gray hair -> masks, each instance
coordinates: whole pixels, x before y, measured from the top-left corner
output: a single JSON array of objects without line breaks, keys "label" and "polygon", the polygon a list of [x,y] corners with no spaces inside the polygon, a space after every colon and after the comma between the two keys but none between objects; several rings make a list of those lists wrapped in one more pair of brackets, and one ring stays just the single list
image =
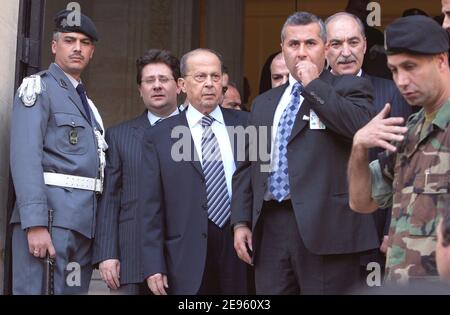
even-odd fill
[{"label": "gray hair", "polygon": [[319,35],[325,44],[327,39],[325,23],[321,19],[315,15],[308,12],[296,12],[289,16],[285,22],[282,28],[281,33],[281,42],[284,42],[285,36],[285,29],[289,26],[308,25],[312,23],[318,23],[320,27],[320,33]]},{"label": "gray hair", "polygon": [[180,67],[181,77],[185,77],[187,73],[187,62],[188,60],[191,56],[201,52],[208,52],[214,54],[219,59],[221,67],[221,72],[223,72],[224,68],[222,55],[219,53],[211,49],[205,48],[198,48],[191,51],[190,51],[183,55],[180,61]]},{"label": "gray hair", "polygon": [[339,17],[345,16],[351,18],[353,18],[357,23],[359,27],[360,31],[361,34],[363,38],[366,38],[365,33],[365,29],[364,25],[360,19],[360,18],[353,14],[346,12],[340,12],[336,13],[327,18],[325,22],[325,26],[326,26],[335,19]]},{"label": "gray hair", "polygon": [[54,41],[58,41],[58,40],[60,36],[60,32],[58,31],[54,31],[53,33],[53,37],[52,37]]}]

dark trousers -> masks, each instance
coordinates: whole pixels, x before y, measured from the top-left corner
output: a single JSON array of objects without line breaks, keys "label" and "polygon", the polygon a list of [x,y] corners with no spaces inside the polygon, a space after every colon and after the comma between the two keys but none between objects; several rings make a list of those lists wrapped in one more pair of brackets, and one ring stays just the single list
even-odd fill
[{"label": "dark trousers", "polygon": [[116,290],[114,290],[110,289],[110,294],[113,295],[140,295],[144,293],[143,290],[143,284],[133,283],[129,283],[131,284],[121,284],[120,288]]},{"label": "dark trousers", "polygon": [[279,203],[275,201],[264,202],[260,221],[260,241],[257,248],[255,260],[256,294],[344,294],[359,281],[359,254],[316,255],[307,249],[299,233],[294,212],[290,200]]},{"label": "dark trousers", "polygon": [[223,228],[220,228],[208,219],[208,230],[207,255],[205,267],[201,285],[198,294],[201,295],[244,295],[248,294],[247,269],[247,265],[239,259],[234,249],[233,240],[233,236],[228,222]]}]

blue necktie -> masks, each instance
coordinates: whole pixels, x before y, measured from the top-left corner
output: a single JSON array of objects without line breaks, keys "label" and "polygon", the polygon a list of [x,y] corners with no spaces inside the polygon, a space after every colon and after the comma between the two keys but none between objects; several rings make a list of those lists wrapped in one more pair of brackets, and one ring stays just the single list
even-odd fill
[{"label": "blue necktie", "polygon": [[217,139],[212,130],[211,125],[215,119],[209,116],[203,116],[201,123],[203,128],[203,132],[201,141],[203,168],[206,184],[207,197],[208,217],[214,223],[221,228],[225,225],[231,214],[230,207],[230,197],[228,192],[225,174],[220,150]]},{"label": "blue necktie", "polygon": [[86,91],[84,85],[80,83],[76,88],[81,100],[87,117],[89,122],[91,122],[90,107],[88,103],[86,95]]},{"label": "blue necktie", "polygon": [[304,87],[300,83],[296,82],[293,87],[291,93],[291,99],[288,105],[284,111],[278,124],[277,133],[273,150],[274,150],[274,160],[272,165],[277,167],[275,171],[270,174],[269,179],[269,191],[276,200],[280,202],[284,200],[290,193],[288,167],[287,150],[287,146],[296,117],[297,114],[300,107],[300,95]]}]

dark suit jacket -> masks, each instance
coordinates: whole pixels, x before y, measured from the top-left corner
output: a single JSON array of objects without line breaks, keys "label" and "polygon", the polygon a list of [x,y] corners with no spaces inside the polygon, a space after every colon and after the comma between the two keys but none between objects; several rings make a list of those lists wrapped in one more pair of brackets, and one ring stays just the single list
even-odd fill
[{"label": "dark suit jacket", "polygon": [[[404,99],[393,81],[369,75],[363,72],[362,76],[367,79],[369,79],[374,89],[374,100],[373,104],[375,108],[377,113],[381,111],[384,108],[385,104],[389,102],[391,105],[390,117],[403,117],[406,123],[407,119],[413,112],[411,107]],[[378,153],[382,152],[385,150],[376,148],[375,150],[371,150],[369,154],[370,158],[370,161],[377,159]]]},{"label": "dark suit jacket", "polygon": [[[142,227],[142,255],[143,269],[145,278],[156,273],[168,274],[169,292],[173,294],[196,294],[200,288],[207,255],[207,234],[208,230],[207,203],[205,181],[201,165],[198,159],[194,160],[196,154],[185,111],[176,116],[169,118],[153,128],[146,131],[143,140],[143,166],[140,176],[140,220]],[[248,114],[244,112],[221,108],[226,126],[245,126]],[[184,149],[188,156],[187,160],[175,161],[172,154],[172,147],[178,152],[177,145],[184,138]],[[171,133],[177,134],[177,127],[184,127],[185,134],[171,139]],[[236,141],[230,141],[235,144],[233,151],[236,161]]]},{"label": "dark suit jacket", "polygon": [[[377,247],[379,243],[372,216],[354,213],[349,207],[346,170],[354,133],[368,122],[374,114],[372,103],[372,87],[366,79],[350,76],[334,76],[325,69],[319,78],[309,83],[302,93],[304,99],[295,121],[288,146],[289,175],[291,199],[297,222],[299,232],[306,246],[312,253],[321,255],[359,252]],[[262,161],[259,156],[257,161],[241,163],[233,178],[232,224],[245,221],[251,223],[253,234],[253,255],[257,255],[259,239],[258,222],[261,212],[269,174],[261,171]],[[287,84],[268,91],[255,99],[249,121],[249,125],[271,127],[276,108]],[[302,118],[309,115],[312,108],[326,126],[326,130],[310,130],[308,121]],[[267,152],[270,152],[270,138],[260,133],[260,137],[264,137],[268,145]]]},{"label": "dark suit jacket", "polygon": [[147,115],[147,110],[143,114],[131,120],[108,129],[106,133],[106,140],[109,146],[106,157],[104,191],[101,197],[97,213],[97,226],[93,246],[93,264],[97,264],[107,259],[119,259],[121,263],[120,274],[120,280],[122,284],[142,282],[142,273],[140,269],[140,257],[137,215],[138,201],[138,178],[140,174],[141,141],[145,128],[151,128]]}]

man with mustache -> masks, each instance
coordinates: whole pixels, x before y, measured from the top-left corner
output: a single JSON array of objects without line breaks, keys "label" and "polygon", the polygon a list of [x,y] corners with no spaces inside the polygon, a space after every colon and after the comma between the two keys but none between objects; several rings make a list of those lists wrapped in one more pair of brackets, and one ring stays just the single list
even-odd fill
[{"label": "man with mustache", "polygon": [[[403,98],[393,81],[369,75],[364,72],[361,68],[363,63],[367,45],[364,28],[363,24],[358,17],[346,12],[340,12],[329,17],[325,22],[327,30],[327,37],[326,54],[327,60],[331,68],[331,72],[335,75],[354,75],[363,77],[370,80],[374,89],[374,103],[377,113],[383,109],[386,103],[390,103],[391,106],[390,117],[403,117],[405,122],[412,112],[410,107]],[[362,280],[365,281],[367,272],[366,267],[369,262],[377,262],[384,266],[385,257],[384,257],[387,247],[387,238],[390,221],[390,209],[380,209],[373,214],[381,244],[379,250],[375,250],[362,257],[361,267]],[[378,148],[372,148],[369,153],[369,161],[375,160],[382,149]]]},{"label": "man with mustache", "polygon": [[[11,171],[17,198],[11,221],[13,228],[13,294],[80,294],[87,293],[92,272],[91,261],[91,244],[94,235],[97,199],[102,190],[106,143],[103,138],[103,124],[96,107],[88,97],[80,77],[93,56],[98,35],[94,23],[80,12],[64,10],[57,14],[51,47],[56,60],[48,69],[24,80],[15,98],[11,126]],[[54,258],[53,290],[44,290],[44,265],[43,260],[45,256]],[[49,231],[49,221],[53,217],[53,229]],[[73,20],[73,14],[80,14],[80,20]]]},{"label": "man with mustache", "polygon": [[[450,206],[449,180],[450,176],[450,130],[448,126],[450,119],[450,71],[448,61],[449,40],[447,32],[432,19],[422,16],[409,16],[395,20],[386,29],[386,48],[389,68],[392,72],[394,81],[409,105],[422,106],[422,110],[410,117],[403,128],[404,119],[399,117],[386,117],[391,107],[387,104],[384,109],[354,136],[352,152],[348,168],[350,203],[351,209],[361,213],[370,213],[381,207],[392,206],[392,216],[389,234],[386,267],[387,279],[399,284],[408,283],[413,280],[435,280],[438,276],[436,264],[436,230],[440,217]],[[379,147],[387,150],[368,166],[368,148]]]}]

